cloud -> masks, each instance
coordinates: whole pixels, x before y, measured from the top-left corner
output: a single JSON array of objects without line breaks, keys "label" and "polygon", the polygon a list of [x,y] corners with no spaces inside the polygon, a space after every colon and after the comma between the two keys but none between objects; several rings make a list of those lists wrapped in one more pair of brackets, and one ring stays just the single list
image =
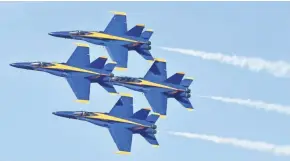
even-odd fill
[{"label": "cloud", "polygon": [[200,51],[185,49],[177,48],[161,47],[161,49],[169,51],[176,52],[183,54],[199,57],[206,60],[213,60],[217,61],[221,63],[228,64],[236,66],[243,68],[246,68],[252,71],[256,72],[265,71],[277,77],[290,77],[290,64],[286,62],[282,61],[271,61],[265,60],[261,58],[249,57],[237,56],[233,55],[233,56],[220,53],[212,53]]},{"label": "cloud", "polygon": [[200,96],[198,97],[206,98],[223,102],[228,103],[233,103],[246,106],[251,107],[258,109],[262,109],[262,110],[278,112],[278,113],[290,115],[290,106],[286,106],[277,104],[266,103],[262,101],[256,100],[245,99],[235,98],[222,97],[216,96]]},{"label": "cloud", "polygon": [[194,139],[204,140],[216,143],[217,144],[226,144],[250,150],[254,150],[256,151],[272,153],[276,155],[282,156],[282,155],[286,156],[290,156],[290,145],[279,145],[271,144],[266,142],[256,141],[245,140],[234,138],[229,138],[212,135],[199,134],[195,133],[181,132],[171,132],[170,130],[169,134],[177,136],[179,136]]}]

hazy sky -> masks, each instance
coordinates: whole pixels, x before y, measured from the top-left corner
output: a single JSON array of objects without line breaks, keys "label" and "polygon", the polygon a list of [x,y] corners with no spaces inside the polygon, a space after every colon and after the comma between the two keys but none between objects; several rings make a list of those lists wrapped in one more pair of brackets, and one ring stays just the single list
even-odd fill
[{"label": "hazy sky", "polygon": [[[1,91],[0,144],[0,160],[7,161],[62,161],[66,160],[75,161],[141,161],[174,160],[225,161],[288,161],[290,156],[279,156],[269,152],[262,152],[224,144],[216,144],[212,142],[198,139],[192,139],[171,135],[166,131],[176,131],[203,134],[265,142],[278,145],[290,145],[290,117],[279,113],[263,111],[241,105],[225,103],[209,99],[197,97],[199,95],[229,97],[258,100],[285,105],[290,105],[290,93],[289,78],[276,77],[264,71],[256,72],[226,64],[159,49],[162,46],[176,48],[183,48],[214,53],[219,52],[225,54],[259,58],[271,61],[283,60],[290,63],[290,19],[290,3],[219,2],[141,2],[74,2],[70,3],[52,2],[39,2],[37,3],[1,3],[0,7],[1,51],[0,65],[2,72],[0,87]],[[52,115],[53,111],[68,110],[82,110],[100,112],[108,112],[119,98],[109,94],[97,84],[93,84],[91,88],[91,104],[85,105],[74,102],[75,97],[66,80],[44,73],[33,71],[27,71],[11,67],[9,63],[25,61],[51,61],[66,62],[75,48],[74,41],[56,38],[48,35],[47,32],[66,30],[103,30],[112,17],[111,10],[127,12],[128,29],[139,23],[146,24],[146,28],[151,28],[155,31],[152,40],[152,54],[156,57],[167,59],[168,77],[177,72],[185,72],[187,76],[194,77],[195,81],[191,86],[193,95],[191,99],[195,112],[188,112],[176,101],[171,98],[168,102],[168,117],[157,122],[160,133],[156,135],[160,145],[159,149],[153,148],[140,136],[134,135],[131,156],[124,156],[116,155],[117,148],[107,130],[89,123],[62,118]],[[149,63],[132,50],[129,54],[129,70],[125,72],[115,72],[116,75],[125,75],[142,77],[150,67]],[[150,106],[143,94],[125,89],[117,86],[117,91],[133,93],[134,98],[135,110]],[[99,56],[108,55],[105,49],[91,44],[91,61]]]}]

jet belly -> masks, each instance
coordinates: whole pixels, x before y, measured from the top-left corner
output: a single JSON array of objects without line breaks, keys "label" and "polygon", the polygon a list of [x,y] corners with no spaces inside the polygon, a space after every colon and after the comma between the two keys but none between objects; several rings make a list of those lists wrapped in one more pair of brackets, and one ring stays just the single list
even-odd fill
[{"label": "jet belly", "polygon": [[114,85],[122,86],[130,89],[135,91],[144,92],[146,89],[143,87],[139,85],[125,83],[121,82],[123,83],[119,82],[113,82]]}]

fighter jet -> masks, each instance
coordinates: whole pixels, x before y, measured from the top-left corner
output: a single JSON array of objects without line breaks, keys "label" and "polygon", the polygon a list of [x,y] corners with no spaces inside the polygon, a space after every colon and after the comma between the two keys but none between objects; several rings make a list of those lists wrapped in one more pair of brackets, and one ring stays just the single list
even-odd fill
[{"label": "fighter jet", "polygon": [[107,50],[110,56],[113,61],[117,62],[116,70],[123,70],[127,69],[128,51],[134,50],[140,54],[145,60],[153,61],[154,59],[149,51],[151,48],[151,43],[149,40],[153,33],[153,31],[149,30],[142,32],[145,26],[142,24],[137,25],[131,29],[132,30],[127,31],[127,22],[126,13],[122,12],[115,12],[113,17],[107,26],[104,31],[83,31],[79,30],[73,31],[63,31],[53,32],[49,33],[49,35],[61,38],[80,40],[88,42],[94,44],[104,46]]},{"label": "fighter jet", "polygon": [[113,86],[105,82],[109,77],[113,76],[112,72],[116,65],[115,62],[105,64],[108,59],[105,57],[100,57],[91,63],[90,64],[89,46],[85,44],[80,44],[78,43],[76,48],[66,63],[60,63],[38,62],[28,62],[14,63],[10,64],[11,66],[24,69],[31,70],[46,72],[53,75],[66,78],[75,95],[77,98],[77,102],[88,103],[90,94],[90,84],[96,82],[100,84],[104,89],[111,93],[116,94],[116,91]]},{"label": "fighter jet", "polygon": [[156,58],[154,62],[144,78],[138,78],[118,76],[113,77],[109,80],[111,84],[121,86],[137,91],[141,92],[145,95],[154,112],[161,114],[161,117],[165,117],[167,109],[167,98],[175,98],[179,102],[186,108],[189,110],[194,110],[189,100],[191,96],[191,91],[189,88],[194,78],[187,78],[183,79],[185,74],[180,72],[175,74],[168,78],[167,77],[166,64],[166,60]]},{"label": "fighter jet", "polygon": [[80,120],[89,122],[99,126],[108,128],[109,131],[119,151],[118,150],[117,154],[129,154],[131,151],[132,138],[133,134],[139,134],[144,137],[147,141],[149,143],[155,147],[159,146],[158,142],[155,136],[157,127],[155,124],[159,117],[159,114],[152,114],[148,116],[150,109],[142,109],[137,112],[133,114],[133,99],[131,95],[125,94],[120,94],[122,95],[115,105],[109,113],[92,112],[78,111],[73,112],[71,111],[63,111],[55,112],[52,114],[59,116],[67,118]]}]

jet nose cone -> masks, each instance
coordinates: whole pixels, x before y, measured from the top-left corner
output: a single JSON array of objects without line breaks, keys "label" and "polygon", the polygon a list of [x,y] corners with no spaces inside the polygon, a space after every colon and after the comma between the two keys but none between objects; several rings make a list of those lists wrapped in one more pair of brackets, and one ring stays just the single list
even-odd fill
[{"label": "jet nose cone", "polygon": [[52,114],[56,115],[56,112],[52,112]]},{"label": "jet nose cone", "polygon": [[11,63],[10,66],[15,67],[18,65],[15,63]]},{"label": "jet nose cone", "polygon": [[48,33],[48,35],[61,38],[71,38],[70,32],[65,31],[62,31],[58,32],[52,32]]}]

